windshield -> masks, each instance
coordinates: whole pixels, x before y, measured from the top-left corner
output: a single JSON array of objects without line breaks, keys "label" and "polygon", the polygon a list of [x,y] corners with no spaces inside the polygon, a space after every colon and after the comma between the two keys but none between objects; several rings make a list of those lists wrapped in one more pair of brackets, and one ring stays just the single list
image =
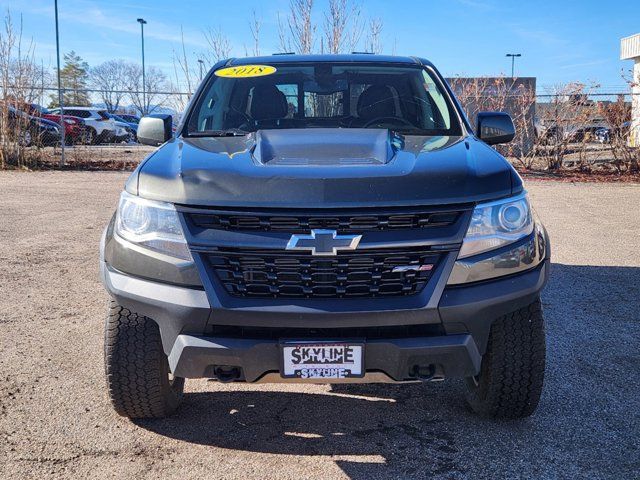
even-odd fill
[{"label": "windshield", "polygon": [[[245,133],[265,129],[313,128],[388,128],[403,134],[426,135],[461,135],[461,128],[452,106],[433,74],[417,65],[354,64],[323,63],[235,67],[218,70],[208,79],[208,83],[192,109],[184,131],[185,135],[202,136]],[[241,76],[253,67],[260,75]]]}]

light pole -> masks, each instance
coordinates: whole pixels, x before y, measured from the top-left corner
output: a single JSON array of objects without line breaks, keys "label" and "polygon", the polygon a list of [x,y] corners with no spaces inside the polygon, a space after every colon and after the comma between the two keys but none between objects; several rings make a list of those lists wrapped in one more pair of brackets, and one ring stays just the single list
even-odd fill
[{"label": "light pole", "polygon": [[506,57],[511,57],[511,64],[512,62],[511,71],[511,77],[513,80],[514,76],[514,67],[515,59],[516,57],[520,57],[523,56],[519,53],[510,53],[506,54]]},{"label": "light pole", "polygon": [[55,0],[54,4],[55,12],[56,47],[57,57],[57,72],[58,94],[60,113],[59,121],[61,134],[61,154],[60,167],[64,166],[65,162],[65,129],[64,116],[63,95],[61,86],[60,65],[59,31],[58,24],[58,2]]},{"label": "light pole", "polygon": [[200,81],[202,81],[203,77],[203,63],[204,63],[202,59],[198,59],[199,67],[199,73]]},{"label": "light pole", "polygon": [[145,71],[145,61],[144,38],[144,26],[147,22],[142,18],[138,18],[137,21],[141,26],[141,35],[142,57],[142,96],[143,102],[141,114],[144,116],[147,107],[146,102],[146,94]]}]

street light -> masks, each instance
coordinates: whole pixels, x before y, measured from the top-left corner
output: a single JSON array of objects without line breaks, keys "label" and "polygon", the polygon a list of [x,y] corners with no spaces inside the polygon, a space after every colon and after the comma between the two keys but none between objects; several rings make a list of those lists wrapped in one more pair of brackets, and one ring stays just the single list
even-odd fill
[{"label": "street light", "polygon": [[64,115],[63,94],[61,86],[60,65],[60,56],[58,10],[58,2],[55,0],[54,4],[55,12],[56,47],[57,61],[57,72],[58,94],[60,113],[59,121],[61,134],[61,153],[60,166],[64,166],[65,162],[65,130]]},{"label": "street light", "polygon": [[523,56],[519,53],[510,53],[506,54],[506,57],[511,57],[512,64],[511,73],[511,78],[514,78],[514,67],[515,59],[516,57],[520,57]]},{"label": "street light", "polygon": [[142,110],[144,110],[140,113],[144,116],[146,108],[146,95],[145,88],[146,90],[145,77],[145,68],[144,45],[144,26],[147,22],[142,18],[138,18],[137,21],[141,26],[141,34],[142,56],[142,97],[143,101]]},{"label": "street light", "polygon": [[200,81],[202,81],[203,77],[203,66],[204,62],[202,59],[198,59],[199,67],[199,71]]}]

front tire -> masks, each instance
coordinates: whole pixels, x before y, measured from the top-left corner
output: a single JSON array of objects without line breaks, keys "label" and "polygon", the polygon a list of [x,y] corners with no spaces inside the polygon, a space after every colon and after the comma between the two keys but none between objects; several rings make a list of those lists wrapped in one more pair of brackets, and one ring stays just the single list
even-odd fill
[{"label": "front tire", "polygon": [[492,325],[486,352],[482,359],[481,370],[478,376],[466,379],[466,401],[476,413],[489,417],[510,419],[527,417],[534,413],[537,407],[543,387],[545,364],[545,336],[542,310],[539,299],[530,305],[495,320]]},{"label": "front tire", "polygon": [[106,377],[109,395],[113,406],[118,414],[132,418],[162,418],[174,412],[182,399],[185,378],[171,377],[167,357],[163,350],[158,325],[151,319],[137,314],[111,301],[105,325],[105,336],[104,353]]}]

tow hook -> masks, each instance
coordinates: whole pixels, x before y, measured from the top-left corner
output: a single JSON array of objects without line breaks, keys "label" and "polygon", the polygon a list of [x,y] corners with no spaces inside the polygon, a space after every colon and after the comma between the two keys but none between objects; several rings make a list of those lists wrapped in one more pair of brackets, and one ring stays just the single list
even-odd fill
[{"label": "tow hook", "polygon": [[438,373],[435,365],[431,364],[427,366],[414,365],[410,373],[411,377],[424,382],[429,382],[444,381],[444,375]]},{"label": "tow hook", "polygon": [[240,378],[240,368],[236,367],[228,366],[216,366],[214,369],[214,374],[218,381],[225,383],[232,382]]}]

